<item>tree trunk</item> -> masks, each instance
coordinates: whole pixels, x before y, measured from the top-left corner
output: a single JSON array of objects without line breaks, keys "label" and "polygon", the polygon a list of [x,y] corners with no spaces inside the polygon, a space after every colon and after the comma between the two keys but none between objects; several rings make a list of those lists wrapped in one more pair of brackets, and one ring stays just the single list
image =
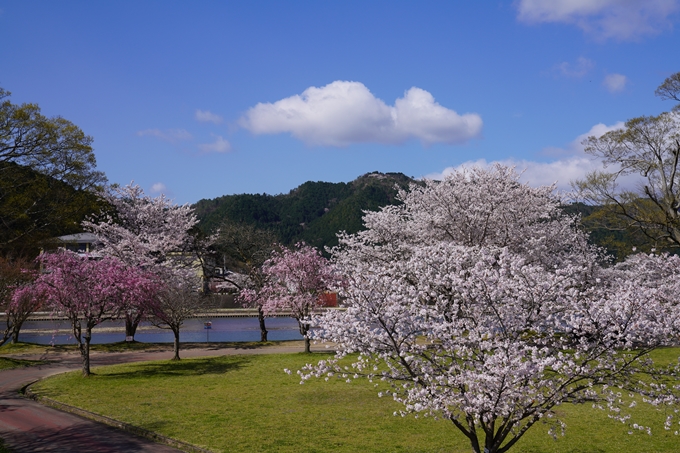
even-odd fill
[{"label": "tree trunk", "polygon": [[173,360],[180,360],[179,354],[180,344],[180,332],[179,328],[175,329],[175,328],[172,329],[174,336],[174,355],[172,359]]},{"label": "tree trunk", "polygon": [[81,353],[82,361],[82,373],[83,377],[87,377],[91,374],[90,369],[90,358],[89,353],[91,337],[91,328],[87,327],[84,337],[84,342],[79,343],[79,349]]},{"label": "tree trunk", "polygon": [[19,321],[15,320],[14,324],[12,325],[11,336],[11,343],[14,344],[18,343],[18,339],[21,327],[22,327],[23,323],[23,321]]},{"label": "tree trunk", "polygon": [[258,304],[258,319],[260,327],[261,333],[261,342],[266,342],[268,341],[267,337],[268,331],[266,330],[264,312],[263,314],[262,306]]},{"label": "tree trunk", "polygon": [[133,342],[138,325],[141,320],[141,316],[135,313],[131,314],[127,313],[125,319],[125,325],[126,337],[133,337]]},{"label": "tree trunk", "polygon": [[8,315],[4,323],[5,325],[4,332],[3,330],[2,335],[0,338],[0,346],[1,346],[7,341],[11,338],[12,334],[11,321]]},{"label": "tree trunk", "polygon": [[304,337],[305,347],[305,353],[311,353],[310,344],[310,340],[308,334],[309,329],[310,325],[305,322],[301,321],[301,319],[297,319],[299,327],[299,331],[302,336]]},{"label": "tree trunk", "polygon": [[18,343],[18,339],[20,331],[21,325],[15,325],[12,331],[11,343],[14,344]]},{"label": "tree trunk", "polygon": [[126,319],[126,323],[125,327],[126,337],[133,337],[134,342],[134,338],[138,324],[136,323],[130,322],[129,323],[127,317]]}]

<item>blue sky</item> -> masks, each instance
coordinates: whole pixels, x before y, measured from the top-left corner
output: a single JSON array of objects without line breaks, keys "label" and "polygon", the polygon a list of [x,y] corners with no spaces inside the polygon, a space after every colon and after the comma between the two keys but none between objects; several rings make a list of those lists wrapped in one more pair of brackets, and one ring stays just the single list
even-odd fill
[{"label": "blue sky", "polygon": [[413,177],[436,177],[458,166],[497,161],[515,164],[531,184],[558,183],[561,188],[599,164],[583,154],[579,141],[589,134],[606,132],[629,118],[667,111],[673,106],[654,97],[655,88],[680,67],[680,0],[593,0],[441,1],[185,2],[171,1],[0,1],[0,86],[12,92],[13,103],[36,102],[47,116],[63,115],[93,137],[98,166],[112,182],[126,184],[133,180],[153,195],[161,191],[181,203],[236,193],[285,193],[306,181],[349,181],[370,171],[401,172]]}]

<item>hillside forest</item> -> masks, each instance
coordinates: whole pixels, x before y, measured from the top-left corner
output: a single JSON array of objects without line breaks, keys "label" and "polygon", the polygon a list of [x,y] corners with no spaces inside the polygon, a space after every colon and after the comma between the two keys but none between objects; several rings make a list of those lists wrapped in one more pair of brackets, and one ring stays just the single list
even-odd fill
[{"label": "hillside forest", "polygon": [[[240,223],[270,232],[281,244],[290,245],[303,241],[322,250],[337,245],[337,232],[342,231],[354,233],[362,229],[363,211],[377,211],[380,207],[397,203],[397,188],[407,189],[409,185],[423,183],[400,173],[389,173],[371,172],[363,175],[348,183],[306,182],[288,193],[276,195],[262,194],[250,194],[228,195],[212,199],[202,199],[194,205],[200,228],[206,235],[217,231],[224,221]],[[591,242],[604,248],[617,262],[632,253],[634,249],[648,251],[652,249],[671,251],[662,244],[653,243],[637,230],[631,230],[621,226],[604,210],[596,206],[576,202],[563,205],[566,213],[580,215],[582,225],[590,234]]]}]

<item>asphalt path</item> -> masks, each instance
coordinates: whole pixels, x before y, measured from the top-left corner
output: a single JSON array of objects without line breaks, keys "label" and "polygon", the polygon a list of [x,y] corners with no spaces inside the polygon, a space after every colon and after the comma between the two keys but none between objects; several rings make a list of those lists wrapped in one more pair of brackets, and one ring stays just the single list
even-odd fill
[{"label": "asphalt path", "polygon": [[[0,437],[11,450],[17,453],[50,452],[82,452],[103,453],[122,452],[159,453],[180,452],[178,450],[97,422],[51,408],[23,396],[18,392],[26,385],[48,376],[82,368],[79,353],[49,353],[43,354],[14,354],[10,357],[31,360],[47,360],[49,364],[0,371]],[[183,358],[227,355],[301,352],[304,348],[302,340],[274,346],[248,348],[204,347],[181,350],[180,354]],[[163,360],[171,359],[173,354],[170,347],[157,350],[91,354],[91,367],[140,361]]]}]

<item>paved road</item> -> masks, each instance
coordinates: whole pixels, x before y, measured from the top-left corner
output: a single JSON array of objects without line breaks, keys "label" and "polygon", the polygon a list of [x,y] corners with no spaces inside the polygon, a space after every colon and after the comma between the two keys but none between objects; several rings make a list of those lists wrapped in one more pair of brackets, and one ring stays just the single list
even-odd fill
[{"label": "paved road", "polygon": [[[80,357],[77,353],[48,353],[44,355],[15,355],[11,357],[33,360],[49,360],[50,364],[39,366],[0,371],[0,438],[4,439],[6,445],[17,453],[50,452],[84,452],[101,453],[124,452],[165,453],[180,451],[102,424],[44,406],[32,400],[21,396],[18,392],[22,387],[44,377],[80,368],[81,364]],[[262,348],[197,348],[180,351],[183,358],[191,357],[296,352],[303,350],[303,342],[291,342],[281,346],[274,346]],[[91,366],[96,366],[139,361],[171,359],[173,351],[168,350],[116,353],[91,353]]]}]

